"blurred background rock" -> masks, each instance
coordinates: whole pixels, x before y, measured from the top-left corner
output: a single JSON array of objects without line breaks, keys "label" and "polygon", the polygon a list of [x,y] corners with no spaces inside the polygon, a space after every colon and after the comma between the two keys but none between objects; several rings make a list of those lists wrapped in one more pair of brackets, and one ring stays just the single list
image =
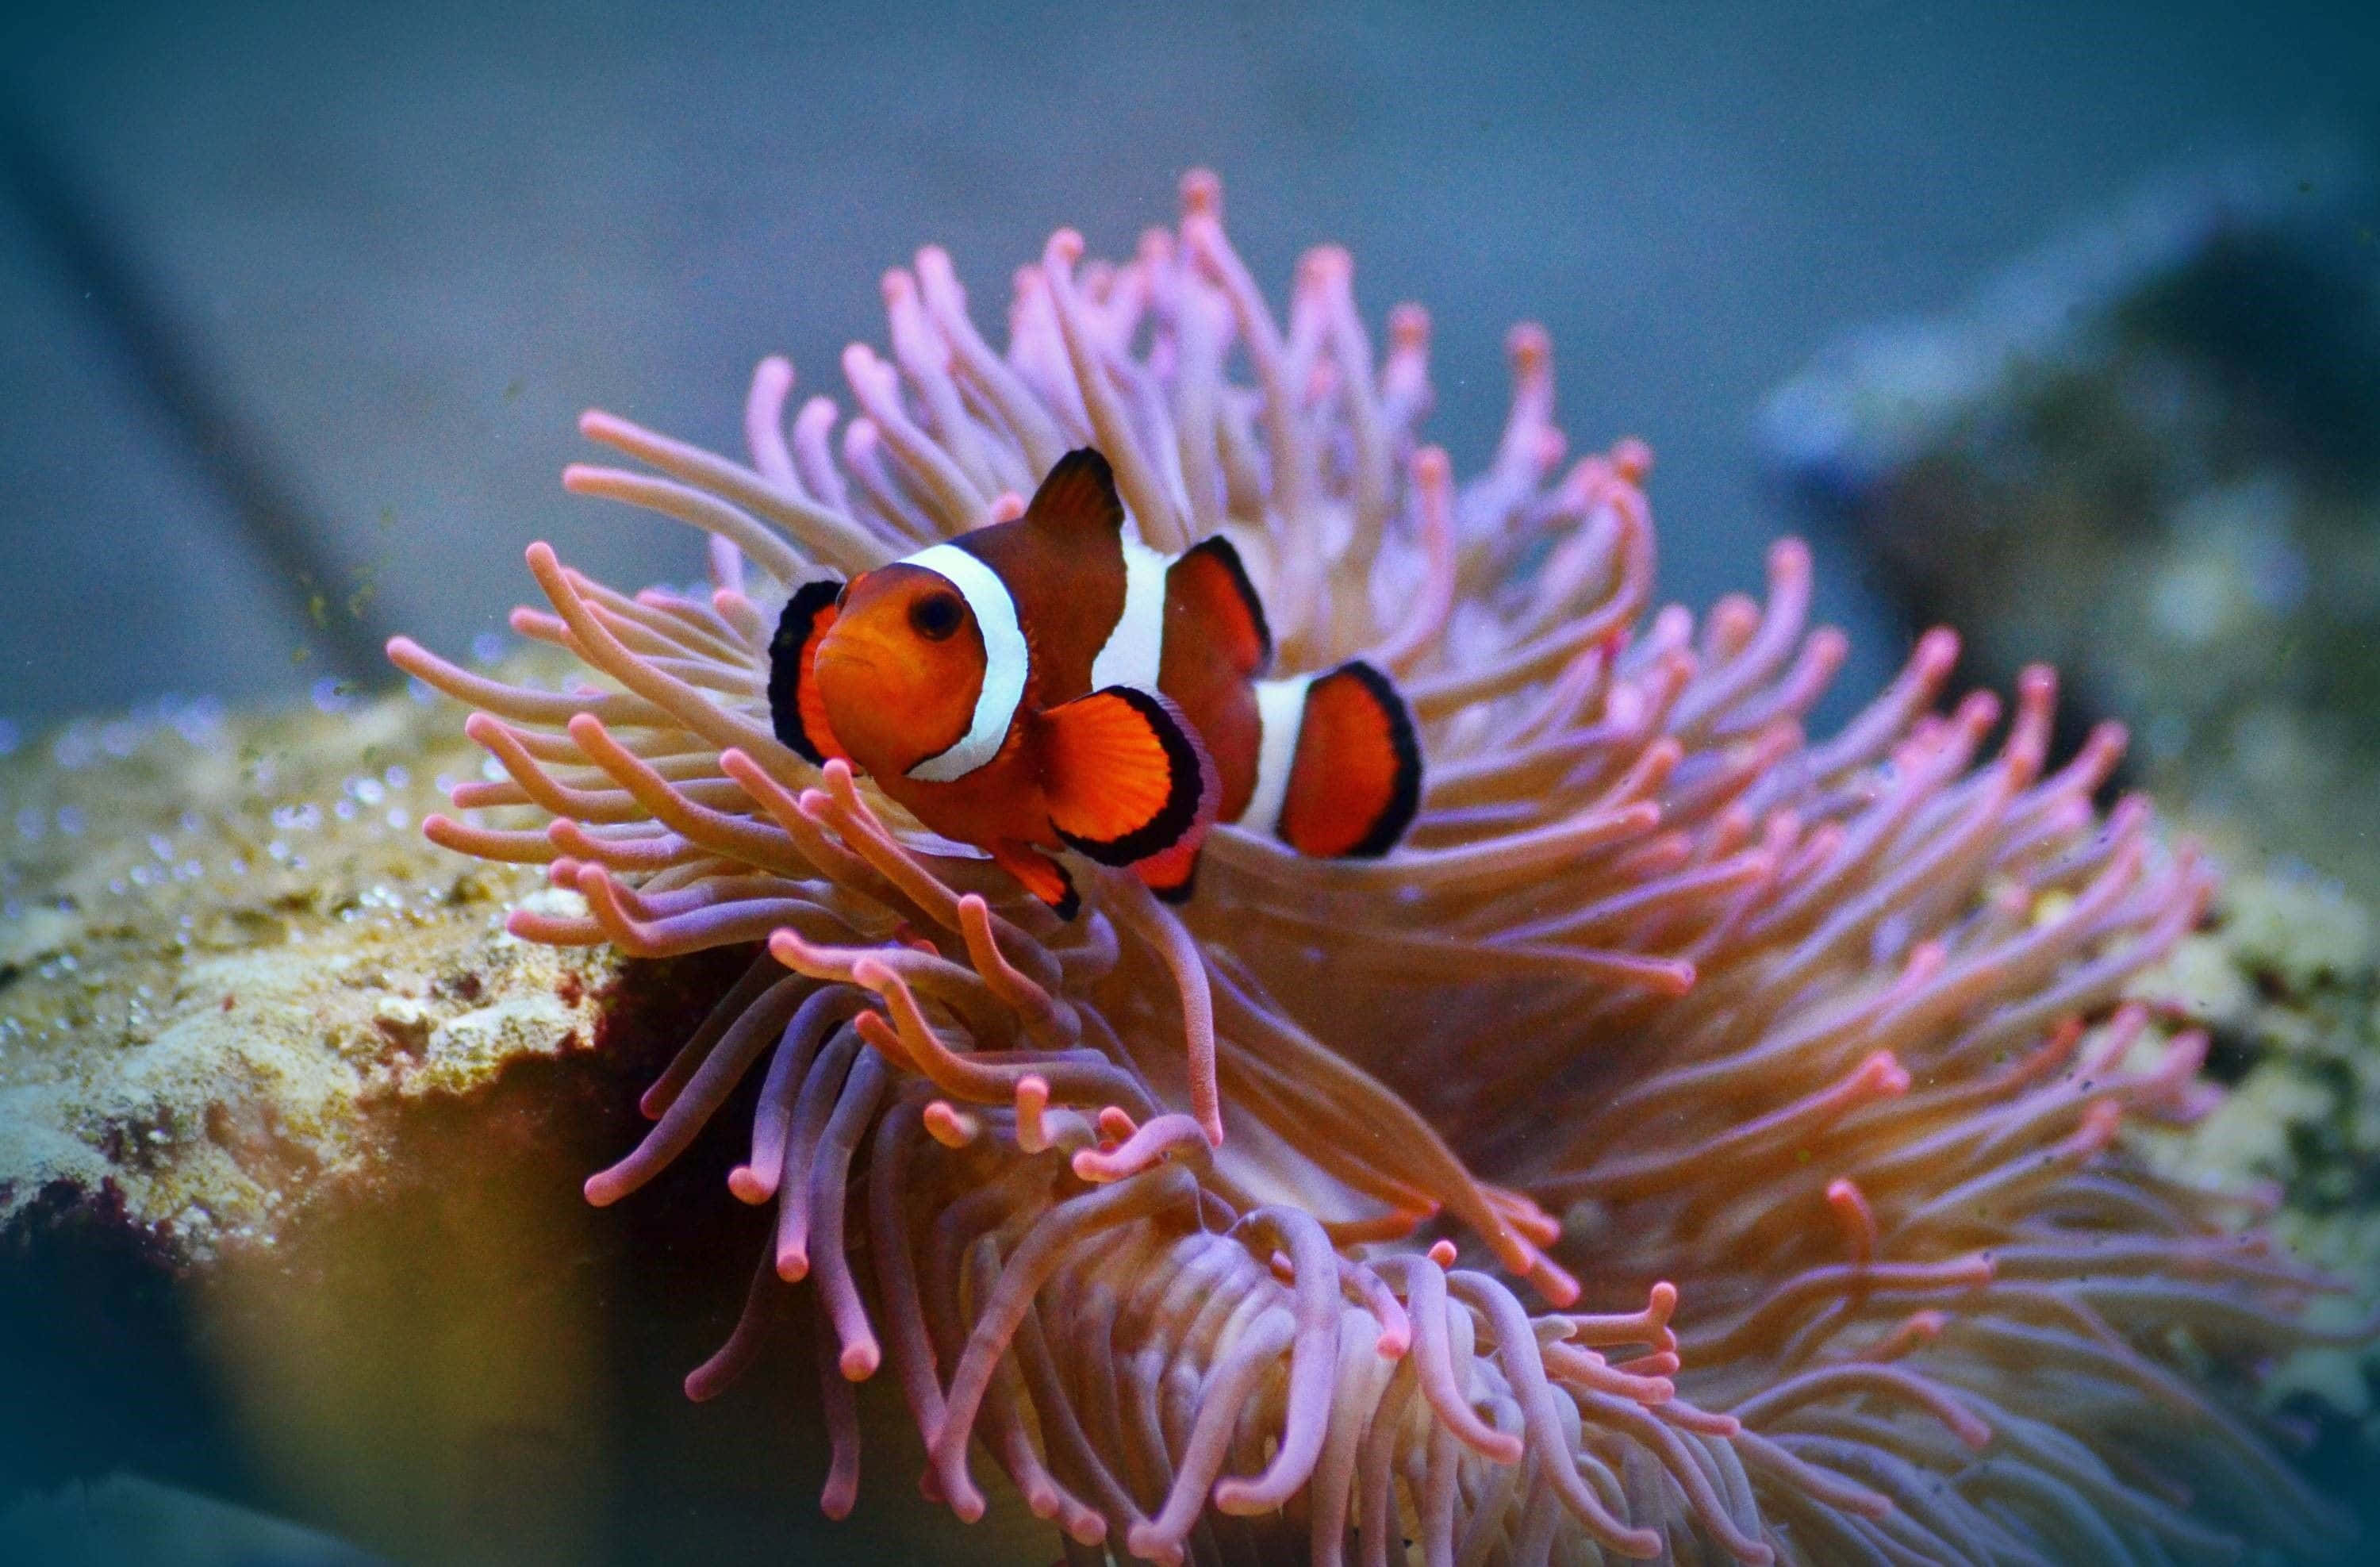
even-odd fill
[{"label": "blurred background rock", "polygon": [[2343,149],[2226,161],[2158,179],[2107,218],[2079,228],[1998,276],[1956,310],[1857,333],[1768,400],[1763,427],[1767,454],[1791,498],[1818,519],[1849,528],[1916,613],[1960,626],[1988,676],[2045,658],[2059,665],[2084,714],[2121,716],[2133,729],[2132,776],[2210,827],[2245,833],[2356,888],[2380,887],[2380,216],[2367,167]]}]

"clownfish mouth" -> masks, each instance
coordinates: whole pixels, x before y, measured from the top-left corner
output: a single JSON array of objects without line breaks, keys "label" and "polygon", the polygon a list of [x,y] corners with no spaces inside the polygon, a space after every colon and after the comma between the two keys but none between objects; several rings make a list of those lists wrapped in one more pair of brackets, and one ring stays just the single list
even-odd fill
[{"label": "clownfish mouth", "polygon": [[814,667],[819,668],[833,665],[873,674],[877,667],[871,658],[847,649],[838,648],[831,643],[820,648],[814,658]]}]

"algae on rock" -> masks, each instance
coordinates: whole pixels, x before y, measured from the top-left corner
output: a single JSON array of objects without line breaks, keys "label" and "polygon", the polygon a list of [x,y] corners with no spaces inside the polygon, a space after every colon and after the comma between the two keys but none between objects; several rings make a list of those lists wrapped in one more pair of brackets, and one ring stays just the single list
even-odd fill
[{"label": "algae on rock", "polygon": [[[2142,1138],[2149,1155],[2181,1178],[2265,1184],[2277,1203],[2271,1228],[2296,1257],[2349,1281],[2356,1295],[2318,1304],[2314,1319],[2339,1328],[2360,1319],[2380,1295],[2380,934],[2371,907],[2294,863],[2258,864],[2248,846],[2217,835],[2215,841],[2233,869],[2208,929],[2185,939],[2166,964],[2136,981],[2133,993],[2211,1035],[2210,1074],[2230,1085],[2229,1095],[2194,1128]],[[2265,1397],[2281,1402],[2302,1391],[2363,1424],[2367,1442],[2380,1448],[2380,1344],[2302,1350],[2265,1383]]]}]

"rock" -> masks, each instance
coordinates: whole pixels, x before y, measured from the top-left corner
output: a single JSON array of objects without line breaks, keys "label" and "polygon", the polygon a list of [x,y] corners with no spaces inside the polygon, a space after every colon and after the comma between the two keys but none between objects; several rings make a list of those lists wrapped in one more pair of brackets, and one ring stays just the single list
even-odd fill
[{"label": "rock", "polygon": [[[241,715],[197,706],[78,723],[0,763],[0,1505],[124,1471],[293,1520],[369,1551],[408,1561],[903,1560],[1007,1550],[1047,1534],[1008,1498],[970,1535],[942,1510],[878,1505],[832,1526],[816,1510],[827,1458],[807,1333],[787,1330],[750,1381],[707,1407],[685,1400],[680,1379],[727,1335],[770,1222],[722,1193],[749,1118],[748,1091],[687,1158],[613,1209],[589,1208],[579,1185],[639,1136],[637,1095],[754,954],[739,949],[665,965],[524,944],[503,930],[508,903],[552,896],[537,870],[492,869],[426,844],[418,830],[445,778],[479,774],[455,711],[399,696],[308,712]],[[907,1476],[922,1463],[895,1393],[868,1389],[869,1452]]]},{"label": "rock", "polygon": [[39,755],[0,762],[0,795],[8,822],[0,964],[0,1225],[44,1193],[118,1191],[124,1215],[183,1257],[204,1257],[225,1243],[269,1245],[310,1200],[383,1167],[389,1111],[426,1094],[468,1095],[516,1061],[588,1050],[619,965],[605,951],[563,952],[517,941],[502,926],[506,902],[537,889],[539,874],[468,863],[422,841],[417,822],[440,801],[439,779],[477,774],[479,755],[461,740],[451,715],[398,697],[327,713],[234,718],[200,707],[67,727]]},{"label": "rock", "polygon": [[2380,887],[2380,222],[2370,180],[2343,160],[2306,156],[2231,164],[2162,182],[2119,213],[2021,262],[1938,319],[1878,327],[1845,341],[1768,400],[1763,443],[1780,482],[1803,511],[1851,530],[1882,557],[1917,614],[1968,634],[1977,677],[2000,682],[2024,662],[2054,662],[2094,716],[2117,716],[2133,727],[2133,776],[2202,821],[2236,823],[2266,852],[2293,855],[2355,889]]},{"label": "rock", "polygon": [[2303,1259],[2353,1280],[2367,1298],[2380,1298],[2380,1231],[2370,1209],[2380,1196],[2380,953],[2374,953],[2370,908],[2295,867],[2236,864],[2209,928],[2186,939],[2168,962],[2137,980],[2132,993],[2211,1035],[2210,1073],[2234,1085],[2232,1095],[2187,1135],[2156,1142],[2156,1153],[2179,1172],[2270,1183],[2284,1196],[2277,1227]]}]

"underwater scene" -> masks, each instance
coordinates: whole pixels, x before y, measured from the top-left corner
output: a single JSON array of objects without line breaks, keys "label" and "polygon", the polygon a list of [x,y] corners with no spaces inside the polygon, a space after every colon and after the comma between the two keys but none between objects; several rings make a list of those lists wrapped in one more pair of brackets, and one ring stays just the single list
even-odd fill
[{"label": "underwater scene", "polygon": [[565,7],[493,4],[20,7],[0,20],[0,1564],[520,1563],[2301,1564],[2380,1560],[2380,26],[2349,7],[1804,6]]}]

